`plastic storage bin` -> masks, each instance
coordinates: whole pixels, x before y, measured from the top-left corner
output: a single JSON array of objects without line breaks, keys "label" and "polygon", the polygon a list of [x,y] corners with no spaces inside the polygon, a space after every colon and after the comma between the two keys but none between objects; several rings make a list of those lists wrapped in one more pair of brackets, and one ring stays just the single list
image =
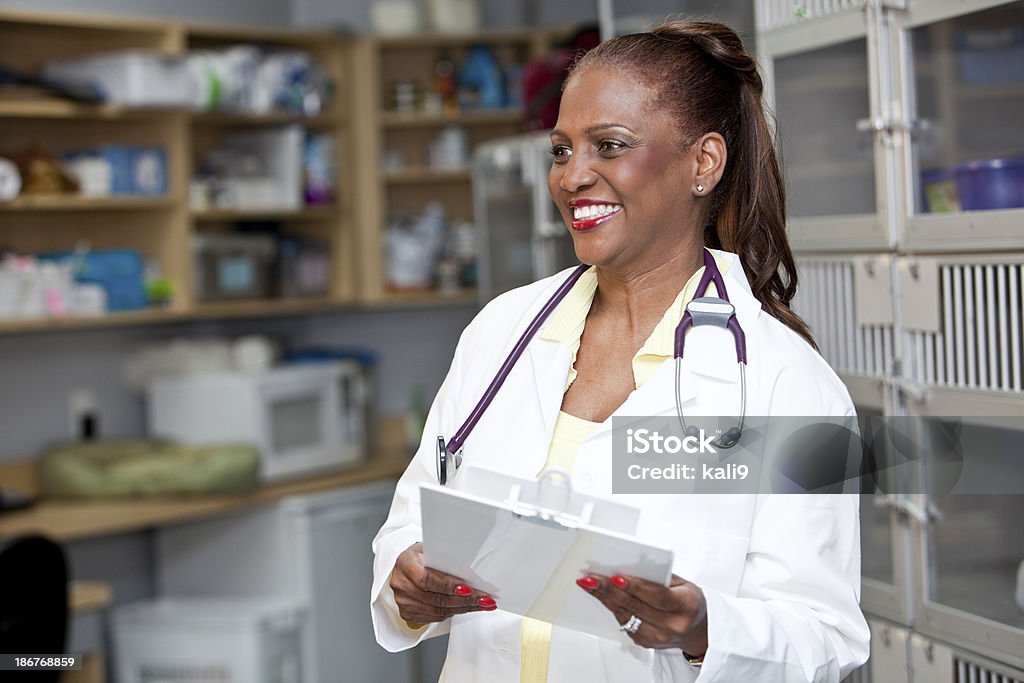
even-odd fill
[{"label": "plastic storage bin", "polygon": [[121,683],[303,683],[302,658],[305,624],[305,611],[297,600],[285,598],[226,598],[205,596],[190,598],[167,598],[129,604],[114,609],[112,618],[117,680]]},{"label": "plastic storage bin", "polygon": [[268,297],[271,293],[271,274],[276,245],[273,237],[262,235],[204,234],[193,236],[192,243],[195,266],[195,293],[199,300],[214,300]]},{"label": "plastic storage bin", "polygon": [[1024,157],[972,161],[958,165],[954,170],[958,198],[961,209],[966,211],[1000,209],[1024,207]]},{"label": "plastic storage bin", "polygon": [[187,106],[190,102],[190,82],[188,72],[183,60],[143,50],[132,50],[107,53],[68,60],[51,62],[45,66],[44,72],[47,77],[93,83],[113,103],[132,106]]}]

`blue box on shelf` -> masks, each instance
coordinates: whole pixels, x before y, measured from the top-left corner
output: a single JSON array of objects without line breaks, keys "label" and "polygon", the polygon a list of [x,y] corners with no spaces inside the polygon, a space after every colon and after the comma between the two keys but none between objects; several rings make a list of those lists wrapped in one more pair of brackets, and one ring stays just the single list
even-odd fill
[{"label": "blue box on shelf", "polygon": [[168,190],[167,156],[164,147],[154,146],[105,145],[97,147],[70,151],[64,154],[64,160],[73,161],[84,158],[97,158],[110,166],[110,184],[109,193],[116,195],[143,195],[154,196],[165,195]]},{"label": "blue box on shelf", "polygon": [[130,249],[111,249],[79,253],[68,251],[43,254],[38,257],[44,260],[62,261],[75,260],[74,275],[76,283],[100,285],[105,290],[107,297],[107,310],[112,311],[137,310],[147,308],[147,299],[144,282],[144,264],[142,256],[138,251]]}]

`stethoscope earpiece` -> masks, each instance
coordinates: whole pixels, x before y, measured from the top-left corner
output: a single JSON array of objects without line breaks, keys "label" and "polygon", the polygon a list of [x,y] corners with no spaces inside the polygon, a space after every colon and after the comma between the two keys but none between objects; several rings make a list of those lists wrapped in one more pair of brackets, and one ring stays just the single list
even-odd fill
[{"label": "stethoscope earpiece", "polygon": [[724,449],[729,449],[737,444],[742,434],[740,427],[732,427],[719,436],[717,440],[713,443],[717,446]]}]

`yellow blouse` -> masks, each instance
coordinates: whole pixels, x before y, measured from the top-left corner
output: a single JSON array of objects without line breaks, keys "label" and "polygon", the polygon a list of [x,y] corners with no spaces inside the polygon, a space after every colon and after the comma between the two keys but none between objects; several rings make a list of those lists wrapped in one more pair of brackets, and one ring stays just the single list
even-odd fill
[{"label": "yellow blouse", "polygon": [[[539,333],[540,338],[564,344],[572,352],[572,362],[565,387],[566,391],[577,376],[575,362],[586,320],[597,286],[597,276],[593,267],[583,274]],[[635,385],[638,389],[665,360],[673,356],[675,329],[696,289],[705,268],[701,267],[686,283],[648,338],[631,360]],[[571,472],[581,444],[600,425],[560,411],[555,426],[544,469],[555,467]],[[523,618],[521,634],[521,683],[546,683],[551,633],[551,624],[529,618]],[[716,257],[716,263],[724,276],[731,264]],[[716,291],[712,283],[708,288],[707,295],[713,295]]]}]

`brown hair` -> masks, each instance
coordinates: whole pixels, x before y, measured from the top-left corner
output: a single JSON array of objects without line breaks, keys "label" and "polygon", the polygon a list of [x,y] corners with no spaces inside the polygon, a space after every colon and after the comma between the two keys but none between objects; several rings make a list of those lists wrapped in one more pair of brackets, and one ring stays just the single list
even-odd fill
[{"label": "brown hair", "polygon": [[772,134],[762,100],[763,86],[755,60],[732,29],[718,22],[674,21],[659,24],[649,32],[622,36],[609,40],[582,56],[573,69],[573,73],[593,64],[606,64],[628,69],[660,92],[655,105],[670,108],[679,124],[683,147],[688,147],[706,132],[718,132],[725,139],[728,153],[724,174],[709,199],[704,236],[706,246],[737,252],[754,294],[768,312],[816,346],[808,327],[790,307],[799,280],[786,234],[784,185]]}]

